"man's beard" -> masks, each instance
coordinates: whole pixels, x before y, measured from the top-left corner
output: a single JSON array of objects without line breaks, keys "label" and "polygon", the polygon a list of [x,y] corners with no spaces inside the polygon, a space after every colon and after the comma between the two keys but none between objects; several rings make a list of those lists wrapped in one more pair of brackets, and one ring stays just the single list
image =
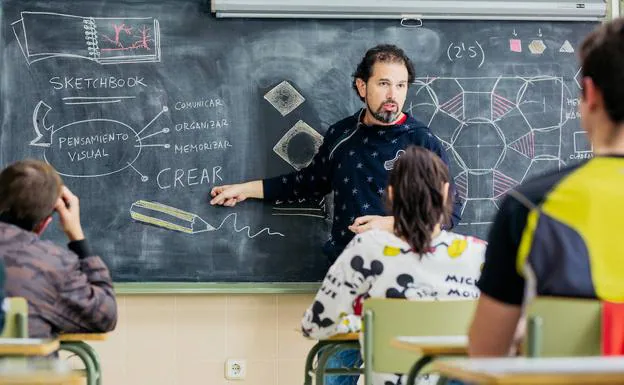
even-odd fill
[{"label": "man's beard", "polygon": [[[392,100],[387,100],[382,102],[379,108],[375,112],[367,102],[367,107],[375,119],[383,123],[390,123],[395,121],[398,117],[401,112],[398,107],[398,103]],[[394,103],[397,107],[397,111],[389,111],[385,110],[383,106],[389,103]]]}]

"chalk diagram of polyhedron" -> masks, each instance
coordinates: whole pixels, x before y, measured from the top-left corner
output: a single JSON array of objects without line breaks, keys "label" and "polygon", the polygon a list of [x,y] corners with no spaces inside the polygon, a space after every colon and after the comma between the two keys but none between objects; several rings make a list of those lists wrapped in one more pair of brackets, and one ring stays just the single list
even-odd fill
[{"label": "chalk diagram of polyhedron", "polygon": [[537,77],[487,77],[461,78],[437,77],[416,79],[408,96],[407,109],[412,115],[428,124],[432,131],[442,142],[449,156],[450,166],[457,192],[464,202],[462,213],[462,226],[490,225],[498,209],[499,201],[508,191],[528,178],[538,175],[546,170],[559,168],[563,165],[562,150],[562,127],[566,122],[564,98],[572,95],[561,77],[541,76]]}]

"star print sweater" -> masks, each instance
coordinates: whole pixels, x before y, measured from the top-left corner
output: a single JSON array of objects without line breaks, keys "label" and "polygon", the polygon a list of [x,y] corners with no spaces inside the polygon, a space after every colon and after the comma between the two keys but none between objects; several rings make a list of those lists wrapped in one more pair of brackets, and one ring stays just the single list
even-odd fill
[{"label": "star print sweater", "polygon": [[[356,235],[329,270],[311,306],[307,309],[301,322],[302,331],[307,336],[317,339],[325,339],[336,334],[361,331],[361,302],[367,298],[400,298],[410,300],[465,300],[478,298],[480,292],[476,286],[484,259],[486,243],[476,238],[443,231],[432,240],[429,252],[423,255],[412,252],[408,243],[388,232],[375,229]],[[373,384],[398,384],[400,376],[376,373],[373,378]]]},{"label": "star print sweater", "polygon": [[[321,197],[334,191],[334,208],[331,234],[323,249],[332,263],[355,235],[347,228],[357,217],[365,215],[386,215],[383,196],[388,177],[388,172],[392,169],[394,162],[408,145],[417,145],[428,149],[440,156],[443,161],[448,164],[447,156],[440,142],[431,132],[427,126],[408,115],[400,123],[390,126],[368,126],[361,123],[365,109],[332,125],[325,134],[323,143],[309,165],[299,171],[263,180],[264,200],[285,200],[309,197]],[[450,229],[459,222],[462,202],[456,197]]]}]

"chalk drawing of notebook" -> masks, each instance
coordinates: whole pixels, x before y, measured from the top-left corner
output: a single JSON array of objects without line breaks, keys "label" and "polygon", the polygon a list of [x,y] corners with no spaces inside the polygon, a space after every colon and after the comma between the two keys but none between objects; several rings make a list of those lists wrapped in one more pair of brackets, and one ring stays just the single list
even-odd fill
[{"label": "chalk drawing of notebook", "polygon": [[21,50],[29,65],[41,60],[57,57],[72,57],[86,59],[102,64],[140,63],[147,62],[160,62],[161,57],[160,42],[160,32],[158,20],[151,17],[87,17],[45,12],[33,12],[23,11],[20,19],[12,23],[12,28]]}]

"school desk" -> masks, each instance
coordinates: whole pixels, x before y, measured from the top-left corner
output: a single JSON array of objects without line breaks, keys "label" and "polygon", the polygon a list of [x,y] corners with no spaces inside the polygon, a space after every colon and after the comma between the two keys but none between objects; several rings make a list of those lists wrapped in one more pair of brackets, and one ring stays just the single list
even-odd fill
[{"label": "school desk", "polygon": [[84,341],[103,341],[108,338],[106,333],[80,333],[72,334],[68,333],[59,335],[60,343],[60,350],[68,351],[73,353],[81,359],[85,367],[87,385],[102,385],[102,376],[101,363],[97,352],[87,343]]},{"label": "school desk", "polygon": [[468,338],[463,334],[458,336],[401,336],[396,338],[391,341],[391,345],[396,348],[420,354],[421,358],[416,361],[410,370],[407,381],[407,385],[415,384],[415,380],[421,370],[438,356],[444,356],[467,355],[468,351]]},{"label": "school desk", "polygon": [[43,359],[28,360],[9,358],[4,358],[0,360],[0,385],[77,385],[81,384],[81,376],[71,371],[67,362],[57,359]]},{"label": "school desk", "polygon": [[46,356],[56,352],[59,348],[59,341],[56,339],[21,338],[0,338],[0,356]]},{"label": "school desk", "polygon": [[[316,385],[323,385],[324,381],[325,375],[359,375],[363,373],[362,368],[327,368],[327,362],[332,356],[341,351],[360,348],[359,339],[359,333],[349,333],[336,335],[328,339],[318,341],[310,350],[307,356],[305,366],[305,378],[304,385],[312,385],[312,375],[316,376]],[[316,369],[313,368],[314,358],[319,355]]]},{"label": "school desk", "polygon": [[541,358],[495,358],[461,359],[449,361],[437,361],[433,363],[433,370],[440,373],[440,375],[449,379],[455,379],[475,384],[492,385],[585,385],[607,385],[624,384],[624,357],[608,357],[592,356],[590,357]]}]

